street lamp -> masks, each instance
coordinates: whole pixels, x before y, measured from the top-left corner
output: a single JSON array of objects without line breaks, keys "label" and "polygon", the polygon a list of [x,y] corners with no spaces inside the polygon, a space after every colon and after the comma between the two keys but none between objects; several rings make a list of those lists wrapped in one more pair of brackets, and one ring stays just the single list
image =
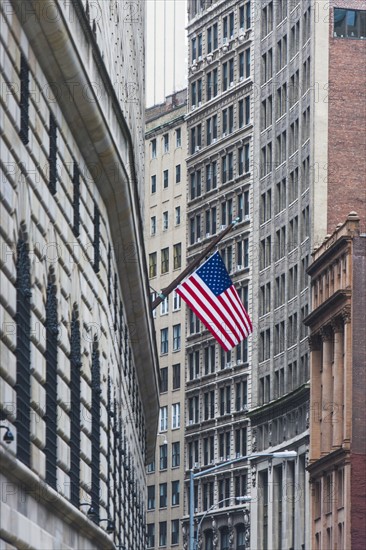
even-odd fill
[{"label": "street lamp", "polygon": [[[227,497],[213,504],[203,515],[199,523],[197,528],[195,544],[196,548],[198,548],[198,541],[200,529],[203,522],[208,513],[218,506],[222,503],[226,501],[231,499],[231,497]],[[234,498],[239,502],[249,502],[251,501],[251,497],[246,495],[244,496],[239,496]]]},{"label": "street lamp", "polygon": [[271,453],[255,453],[224,462],[216,465],[203,471],[196,472],[195,474],[193,470],[190,471],[190,487],[189,510],[189,550],[195,550],[194,527],[194,479],[205,476],[210,473],[217,470],[245,460],[252,460],[263,457],[264,458],[278,458],[289,459],[297,457],[297,452],[285,450]]}]

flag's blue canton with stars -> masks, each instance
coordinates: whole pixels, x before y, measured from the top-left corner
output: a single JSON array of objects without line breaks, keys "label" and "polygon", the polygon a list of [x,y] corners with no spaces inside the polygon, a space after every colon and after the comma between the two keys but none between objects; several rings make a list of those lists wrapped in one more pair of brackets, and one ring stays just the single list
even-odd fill
[{"label": "flag's blue canton with stars", "polygon": [[252,331],[252,323],[230,278],[220,254],[217,252],[178,286],[176,291],[188,305],[220,344],[225,351],[232,349],[248,336]]},{"label": "flag's blue canton with stars", "polygon": [[229,276],[223,261],[219,253],[216,253],[203,264],[196,272],[199,276],[216,296],[220,295],[232,285],[232,282]]}]

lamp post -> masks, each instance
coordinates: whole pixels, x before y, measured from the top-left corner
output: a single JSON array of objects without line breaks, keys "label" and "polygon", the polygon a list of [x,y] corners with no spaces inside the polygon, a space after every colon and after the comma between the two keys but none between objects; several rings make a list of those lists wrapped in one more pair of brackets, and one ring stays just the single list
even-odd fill
[{"label": "lamp post", "polygon": [[[227,497],[213,504],[210,508],[206,510],[198,524],[196,536],[195,541],[195,545],[197,549],[198,547],[198,541],[200,529],[203,522],[205,518],[209,513],[210,512],[222,503],[226,501],[231,499],[231,497]],[[234,498],[239,502],[250,502],[251,498],[250,496],[240,496]]]},{"label": "lamp post", "polygon": [[278,458],[289,459],[297,457],[297,451],[284,451],[269,453],[255,453],[224,462],[216,465],[203,471],[196,472],[195,474],[193,470],[190,471],[190,487],[189,510],[189,550],[195,550],[194,525],[194,480],[200,477],[206,476],[208,474],[236,463],[246,460],[251,460],[263,457],[264,458]]}]

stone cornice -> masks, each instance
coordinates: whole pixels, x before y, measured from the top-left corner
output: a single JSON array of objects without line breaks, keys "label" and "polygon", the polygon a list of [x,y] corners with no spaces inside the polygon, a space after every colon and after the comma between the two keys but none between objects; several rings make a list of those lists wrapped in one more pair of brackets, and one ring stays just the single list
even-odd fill
[{"label": "stone cornice", "polygon": [[298,405],[306,403],[310,398],[310,387],[308,383],[305,383],[298,388],[278,399],[256,408],[248,412],[247,415],[251,420],[252,426],[257,425],[262,421],[271,420],[297,407]]}]

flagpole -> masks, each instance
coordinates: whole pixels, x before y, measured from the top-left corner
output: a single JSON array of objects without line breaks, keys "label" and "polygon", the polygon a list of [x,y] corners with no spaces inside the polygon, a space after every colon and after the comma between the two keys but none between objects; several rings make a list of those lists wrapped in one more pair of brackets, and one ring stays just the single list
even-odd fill
[{"label": "flagpole", "polygon": [[151,306],[152,311],[171,293],[188,274],[194,270],[205,257],[231,230],[240,220],[240,218],[236,218],[225,230],[216,237],[196,259],[183,270],[177,278],[164,289],[160,292],[158,296],[153,302]]}]

